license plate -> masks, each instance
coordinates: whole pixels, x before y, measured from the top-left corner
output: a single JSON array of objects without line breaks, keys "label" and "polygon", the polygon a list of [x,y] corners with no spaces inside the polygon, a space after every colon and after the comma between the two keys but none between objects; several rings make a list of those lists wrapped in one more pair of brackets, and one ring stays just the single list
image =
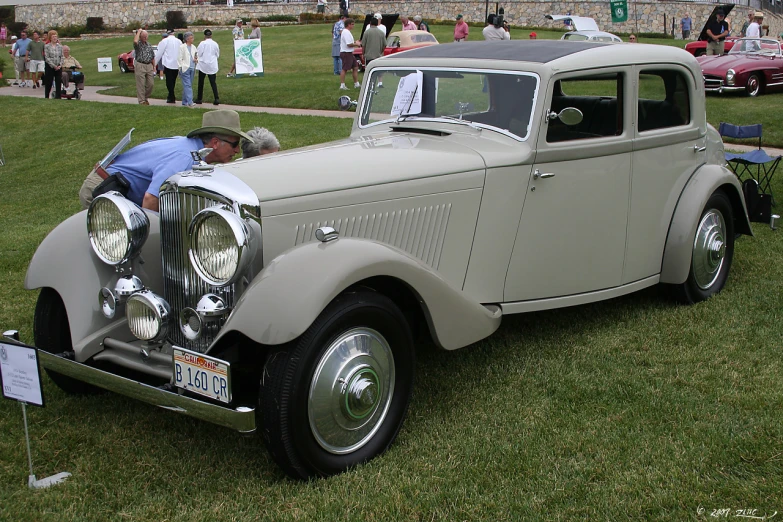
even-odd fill
[{"label": "license plate", "polygon": [[181,348],[173,347],[174,361],[174,386],[226,403],[231,402],[230,363]]}]

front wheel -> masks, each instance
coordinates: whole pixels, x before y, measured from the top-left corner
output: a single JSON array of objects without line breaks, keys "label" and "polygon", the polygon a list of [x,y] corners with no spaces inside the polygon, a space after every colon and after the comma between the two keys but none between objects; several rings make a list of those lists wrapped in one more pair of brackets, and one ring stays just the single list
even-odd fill
[{"label": "front wheel", "polygon": [[119,68],[122,73],[126,73],[130,70],[129,69],[126,63],[122,60],[120,60],[119,64]]},{"label": "front wheel", "polygon": [[[56,291],[50,288],[43,288],[39,295],[35,310],[33,327],[34,333],[35,346],[44,351],[55,354],[60,354],[73,350],[69,325],[66,309],[60,296]],[[88,395],[100,393],[104,390],[94,386],[46,369],[46,373],[57,386],[68,394],[77,395]]]},{"label": "front wheel", "polygon": [[758,96],[763,93],[763,83],[759,74],[758,73],[754,73],[749,76],[746,85],[746,92],[748,96],[753,97]]},{"label": "front wheel", "polygon": [[705,300],[721,291],[727,280],[733,257],[735,238],[733,212],[729,199],[723,192],[717,191],[711,195],[700,216],[693,244],[691,266],[687,280],[676,288],[676,297],[682,302],[690,304]]},{"label": "front wheel", "polygon": [[414,372],[414,352],[411,330],[399,308],[387,297],[368,291],[344,294],[335,299],[300,338],[270,353],[260,385],[259,400],[263,438],[270,454],[286,473],[295,478],[333,475],[367,461],[384,452],[394,440],[402,425],[411,395]]}]

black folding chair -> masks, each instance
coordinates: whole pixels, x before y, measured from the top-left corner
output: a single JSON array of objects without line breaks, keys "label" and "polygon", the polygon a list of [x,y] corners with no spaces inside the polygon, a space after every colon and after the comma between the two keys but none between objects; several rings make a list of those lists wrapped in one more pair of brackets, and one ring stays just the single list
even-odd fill
[{"label": "black folding chair", "polygon": [[743,154],[725,153],[726,161],[741,181],[749,177],[756,180],[762,193],[770,195],[774,206],[774,198],[771,187],[771,182],[782,156],[770,157],[762,148],[762,124],[739,126],[721,122],[719,128],[720,135],[742,140],[758,138],[758,149]]}]

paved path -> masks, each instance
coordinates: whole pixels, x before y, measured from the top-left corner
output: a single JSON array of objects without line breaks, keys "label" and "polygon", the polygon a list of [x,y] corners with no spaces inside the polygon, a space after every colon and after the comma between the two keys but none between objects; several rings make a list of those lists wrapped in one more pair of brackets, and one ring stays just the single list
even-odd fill
[{"label": "paved path", "polygon": [[[253,112],[274,114],[316,116],[354,119],[355,111],[336,111],[264,107],[230,105],[221,103],[218,108],[229,109],[244,112]],[[112,88],[104,86],[85,86],[81,101],[128,104],[136,105],[139,101],[134,97],[130,97],[106,95],[98,92]],[[43,89],[34,89],[30,87],[22,88],[16,86],[0,87],[0,96],[19,96],[43,98]],[[158,106],[175,106],[185,110],[189,110],[181,105],[181,99],[176,105],[168,104],[163,99],[149,99],[150,104]],[[201,109],[210,109],[217,108],[210,103],[201,104]],[[359,91],[354,91],[357,96]]]},{"label": "paved path", "polygon": [[[289,115],[304,115],[343,118],[353,118],[356,114],[352,111],[336,111],[301,109],[265,107],[245,106],[221,104],[220,108],[236,110],[242,112],[252,112]],[[105,95],[98,92],[111,88],[104,86],[86,86],[82,94],[82,101],[129,104],[137,104],[137,98],[118,96]],[[22,88],[14,86],[0,88],[0,96],[10,96],[43,97],[43,91],[38,89]],[[731,151],[742,152],[754,150],[756,146],[733,144],[727,144],[726,148]],[[783,155],[783,149],[764,147],[765,151],[771,156]],[[159,99],[150,99],[150,105],[166,106],[165,100]],[[207,110],[215,107],[210,104],[205,104],[200,107]],[[176,106],[186,110],[178,102]]]}]

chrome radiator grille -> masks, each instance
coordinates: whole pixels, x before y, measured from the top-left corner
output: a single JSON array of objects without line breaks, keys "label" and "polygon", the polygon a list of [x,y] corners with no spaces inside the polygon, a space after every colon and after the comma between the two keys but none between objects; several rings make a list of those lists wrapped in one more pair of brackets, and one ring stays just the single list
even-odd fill
[{"label": "chrome radiator grille", "polygon": [[195,308],[199,300],[204,294],[213,293],[221,297],[228,308],[233,308],[235,301],[235,289],[233,285],[221,288],[212,286],[204,282],[193,269],[188,257],[189,240],[188,227],[192,219],[198,212],[222,202],[203,195],[176,191],[162,193],[159,200],[160,208],[161,246],[164,283],[164,297],[171,307],[172,320],[168,340],[178,346],[204,353],[226,321],[226,317],[209,326],[205,325],[200,338],[194,341],[186,339],[179,326],[179,318],[183,309],[187,307]]}]

